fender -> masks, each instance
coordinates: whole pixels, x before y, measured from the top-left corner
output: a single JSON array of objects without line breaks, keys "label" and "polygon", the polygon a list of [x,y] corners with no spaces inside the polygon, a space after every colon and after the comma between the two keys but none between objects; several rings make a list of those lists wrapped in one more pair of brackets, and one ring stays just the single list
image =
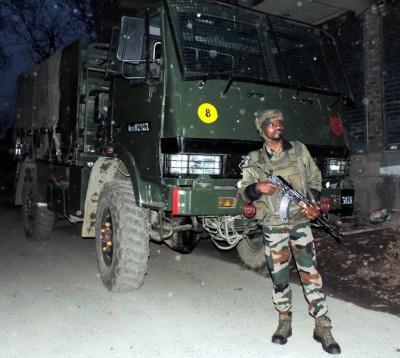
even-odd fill
[{"label": "fender", "polygon": [[[132,155],[132,151],[127,149],[126,146],[120,143],[113,143],[114,151],[114,157],[123,162],[126,167],[125,172],[130,175],[134,192],[135,202],[138,207],[157,210],[163,210],[167,207],[166,187],[161,178],[162,178],[161,170],[160,168],[155,181],[154,178],[149,178],[144,175],[140,176],[140,169],[138,168],[139,160],[137,160]],[[159,166],[161,164],[157,161]]]},{"label": "fender", "polygon": [[125,165],[127,172],[131,178],[136,204],[141,207],[144,201],[143,196],[144,191],[143,186],[143,182],[141,177],[137,168],[136,161],[129,150],[124,145],[115,143],[113,144],[114,150],[114,157]]},{"label": "fender", "polygon": [[[97,207],[99,198],[105,184],[118,178],[120,179],[131,180],[134,190],[135,199],[137,203],[140,202],[140,195],[139,186],[141,181],[136,169],[133,158],[129,161],[125,162],[117,158],[105,157],[100,157],[94,164],[91,171],[85,200],[84,219],[82,229],[82,237],[95,237],[95,227]],[[130,163],[131,165],[125,165],[125,163]]]}]

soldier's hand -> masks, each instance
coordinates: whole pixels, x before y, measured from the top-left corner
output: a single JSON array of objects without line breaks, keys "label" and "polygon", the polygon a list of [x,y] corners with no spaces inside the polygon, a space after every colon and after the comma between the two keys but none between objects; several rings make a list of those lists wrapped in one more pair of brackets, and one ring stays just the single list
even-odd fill
[{"label": "soldier's hand", "polygon": [[257,190],[263,194],[266,195],[271,195],[275,194],[277,190],[280,190],[280,188],[276,185],[268,181],[263,181],[265,182],[258,182],[256,185],[256,190]]},{"label": "soldier's hand", "polygon": [[314,220],[319,216],[320,212],[320,208],[318,205],[311,203],[305,204],[307,203],[301,202],[300,201],[299,205],[302,209],[303,207],[303,212],[309,220]]}]

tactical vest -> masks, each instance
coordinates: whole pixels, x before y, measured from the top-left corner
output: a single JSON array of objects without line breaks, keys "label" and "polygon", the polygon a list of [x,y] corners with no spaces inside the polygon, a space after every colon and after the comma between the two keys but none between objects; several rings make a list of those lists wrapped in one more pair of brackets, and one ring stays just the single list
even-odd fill
[{"label": "tactical vest", "polygon": [[[303,161],[303,148],[300,142],[290,142],[292,146],[287,152],[287,156],[282,158],[277,161],[269,158],[264,147],[259,150],[255,151],[249,153],[249,158],[252,163],[263,168],[264,171],[271,172],[275,175],[283,177],[290,183],[293,188],[305,194],[307,190],[305,180],[304,170],[305,164]],[[278,192],[271,196],[264,195],[257,201],[253,203],[257,210],[256,219],[260,221],[266,222],[270,225],[281,225],[282,223],[279,217],[279,211],[283,196],[281,192]],[[300,213],[301,210],[296,203],[291,203],[289,210],[289,217],[295,220],[304,219],[304,215]],[[266,175],[260,169],[258,181],[263,181],[267,179]]]}]

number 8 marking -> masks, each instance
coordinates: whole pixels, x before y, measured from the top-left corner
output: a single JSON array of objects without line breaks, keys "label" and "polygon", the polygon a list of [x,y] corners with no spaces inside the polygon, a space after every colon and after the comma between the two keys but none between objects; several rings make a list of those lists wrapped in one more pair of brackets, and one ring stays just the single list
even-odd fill
[{"label": "number 8 marking", "polygon": [[202,103],[198,108],[198,116],[202,122],[207,123],[205,124],[210,124],[216,121],[218,117],[218,112],[215,106],[209,103]]}]

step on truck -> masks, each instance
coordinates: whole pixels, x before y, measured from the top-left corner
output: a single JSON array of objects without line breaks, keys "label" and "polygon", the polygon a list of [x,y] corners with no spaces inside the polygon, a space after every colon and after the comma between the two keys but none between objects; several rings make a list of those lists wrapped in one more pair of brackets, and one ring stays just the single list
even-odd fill
[{"label": "step on truck", "polygon": [[241,170],[240,166],[248,152],[260,148],[262,143],[254,126],[255,116],[266,108],[279,108],[284,112],[286,139],[305,142],[323,173],[323,197],[328,198],[331,213],[348,217],[353,211],[354,188],[349,178],[349,147],[344,109],[351,96],[333,38],[319,28],[245,8],[212,1],[167,0],[137,12],[135,16],[123,16],[113,29],[110,43],[83,44],[80,40],[72,43],[18,78],[17,113],[15,124],[15,155],[18,160],[15,203],[22,206],[24,230],[29,240],[50,238],[56,217],[82,224],[82,237],[94,238],[100,275],[109,290],[124,291],[140,288],[147,272],[150,240],[161,242],[182,253],[190,253],[200,239],[209,238],[221,250],[236,248],[243,262],[254,269],[265,264],[261,232],[248,207],[244,208],[238,193]]}]

